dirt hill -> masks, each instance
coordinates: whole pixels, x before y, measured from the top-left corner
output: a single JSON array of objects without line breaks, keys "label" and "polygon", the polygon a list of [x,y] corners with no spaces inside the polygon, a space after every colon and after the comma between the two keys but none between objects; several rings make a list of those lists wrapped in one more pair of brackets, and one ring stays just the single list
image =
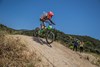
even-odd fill
[{"label": "dirt hill", "polygon": [[35,60],[36,65],[35,63],[35,66],[38,67],[97,67],[89,62],[89,61],[82,57],[82,55],[77,52],[75,52],[71,50],[70,49],[65,47],[59,43],[55,42],[52,43],[51,46],[46,43],[44,39],[39,39],[35,37],[31,37],[22,35],[8,35],[7,34],[6,39],[9,38],[7,39],[11,38],[11,40],[17,39],[15,40],[21,40],[19,41],[25,43],[25,46],[28,48],[26,49],[30,51],[26,52],[24,52],[24,55],[27,55],[27,57],[30,57],[30,53],[33,53],[33,51],[36,55],[38,59],[37,63]]}]

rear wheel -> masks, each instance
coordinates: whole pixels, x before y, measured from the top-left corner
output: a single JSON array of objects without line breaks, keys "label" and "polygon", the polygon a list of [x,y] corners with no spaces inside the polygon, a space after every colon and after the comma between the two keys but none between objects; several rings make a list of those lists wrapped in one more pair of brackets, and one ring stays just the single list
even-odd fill
[{"label": "rear wheel", "polygon": [[33,36],[38,37],[39,33],[38,35],[38,31],[41,29],[38,27],[34,30]]},{"label": "rear wheel", "polygon": [[54,33],[51,31],[47,31],[46,36],[46,40],[48,44],[50,44],[54,41],[55,37]]}]

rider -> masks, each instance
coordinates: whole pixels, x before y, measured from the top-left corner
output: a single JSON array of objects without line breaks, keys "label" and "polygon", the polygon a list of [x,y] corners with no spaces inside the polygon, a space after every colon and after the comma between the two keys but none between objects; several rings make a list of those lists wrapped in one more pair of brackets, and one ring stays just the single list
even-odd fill
[{"label": "rider", "polygon": [[52,11],[48,11],[50,12],[44,14],[40,17],[41,25],[41,29],[43,29],[47,26],[45,26],[45,22],[47,22],[49,20],[50,23],[55,25],[52,21],[51,19],[53,15],[54,17],[54,13]]}]

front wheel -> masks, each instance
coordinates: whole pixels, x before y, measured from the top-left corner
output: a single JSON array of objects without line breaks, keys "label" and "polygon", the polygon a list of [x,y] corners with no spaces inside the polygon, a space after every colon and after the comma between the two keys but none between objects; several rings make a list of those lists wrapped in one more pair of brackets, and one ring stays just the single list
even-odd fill
[{"label": "front wheel", "polygon": [[46,40],[48,44],[50,44],[54,41],[55,37],[54,33],[51,31],[47,31],[46,36]]}]

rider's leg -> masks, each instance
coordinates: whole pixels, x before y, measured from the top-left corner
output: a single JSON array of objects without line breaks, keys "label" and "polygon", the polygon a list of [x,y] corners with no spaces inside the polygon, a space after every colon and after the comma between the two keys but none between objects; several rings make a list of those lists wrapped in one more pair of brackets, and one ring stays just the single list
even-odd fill
[{"label": "rider's leg", "polygon": [[41,20],[40,24],[40,28],[43,29],[44,23],[44,19],[43,21],[40,17],[40,22]]},{"label": "rider's leg", "polygon": [[41,29],[45,29],[46,25],[45,27],[45,22],[42,22],[41,25]]}]

